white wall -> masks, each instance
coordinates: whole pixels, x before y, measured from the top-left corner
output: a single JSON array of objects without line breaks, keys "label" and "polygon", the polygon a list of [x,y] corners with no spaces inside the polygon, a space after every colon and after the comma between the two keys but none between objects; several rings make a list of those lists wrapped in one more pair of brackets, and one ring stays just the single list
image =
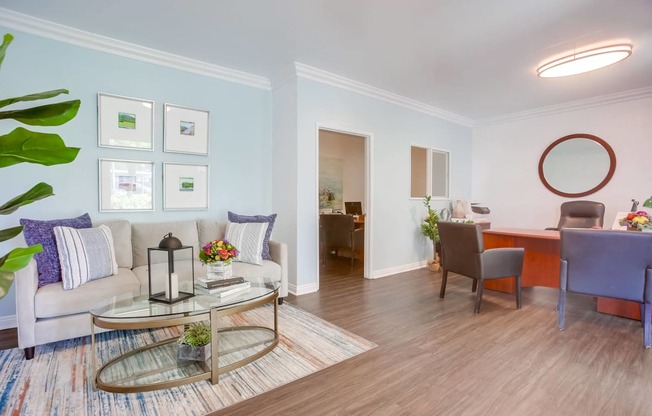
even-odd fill
[{"label": "white wall", "polygon": [[617,212],[630,210],[632,197],[642,202],[652,195],[652,172],[650,161],[652,138],[652,98],[638,100],[573,111],[495,125],[478,127],[473,131],[473,201],[480,201],[491,209],[492,227],[514,227],[541,228],[558,225],[560,204],[571,199],[558,196],[547,190],[539,179],[537,167],[540,157],[548,145],[557,139],[570,134],[579,133],[593,134],[607,141],[615,151],[617,165],[613,178],[603,189],[594,194],[578,199],[599,201],[606,205],[605,226],[611,226]]},{"label": "white wall", "polygon": [[326,130],[320,130],[319,139],[319,156],[337,158],[342,160],[343,202],[354,201],[358,201],[362,202],[363,213],[365,210],[365,145],[363,137],[345,134]]},{"label": "white wall", "polygon": [[[421,199],[410,199],[410,170],[411,144],[451,151],[451,180],[452,196],[467,199],[471,198],[471,159],[472,133],[470,128],[432,116],[345,90],[300,77],[297,81],[297,173],[297,245],[289,249],[297,251],[297,287],[313,287],[318,280],[318,182],[316,166],[318,150],[317,125],[344,131],[371,135],[371,178],[369,183],[372,200],[366,211],[372,215],[366,219],[366,227],[372,227],[373,234],[370,275],[374,277],[417,267],[431,255],[431,244],[420,234],[419,227],[425,212]],[[449,207],[450,201],[436,201],[435,208]]]}]

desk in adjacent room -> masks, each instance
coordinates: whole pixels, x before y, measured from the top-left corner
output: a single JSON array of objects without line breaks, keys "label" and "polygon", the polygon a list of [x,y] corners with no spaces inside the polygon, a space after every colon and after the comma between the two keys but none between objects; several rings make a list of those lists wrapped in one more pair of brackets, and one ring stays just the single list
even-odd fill
[{"label": "desk in adjacent room", "polygon": [[[514,228],[495,229],[483,230],[485,249],[511,247],[523,247],[525,251],[522,278],[522,286],[541,286],[555,288],[559,288],[560,256],[560,236],[558,231]],[[607,313],[634,319],[641,319],[638,303],[605,298],[597,298],[597,308],[599,312]],[[485,288],[509,293],[513,293],[515,289],[514,279],[508,279],[498,279],[485,282]]]}]

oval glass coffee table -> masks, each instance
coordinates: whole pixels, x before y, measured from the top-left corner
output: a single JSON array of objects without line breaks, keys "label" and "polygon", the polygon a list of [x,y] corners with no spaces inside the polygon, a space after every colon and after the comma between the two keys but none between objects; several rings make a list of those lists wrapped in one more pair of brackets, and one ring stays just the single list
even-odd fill
[{"label": "oval glass coffee table", "polygon": [[[90,309],[91,319],[91,342],[93,372],[97,369],[97,352],[95,342],[95,327],[118,330],[130,330],[168,327],[209,320],[212,336],[211,357],[206,361],[177,360],[177,337],[140,347],[112,359],[97,370],[95,377],[95,387],[106,391],[122,393],[141,392],[173,387],[204,380],[217,384],[219,375],[252,362],[271,351],[278,343],[278,291],[280,283],[265,279],[250,279],[251,289],[223,298],[196,289],[194,297],[171,305],[150,301],[147,295],[135,296],[129,294],[112,297],[99,302]],[[261,326],[235,326],[219,328],[218,318],[259,307],[268,303],[273,303],[273,328]]]}]

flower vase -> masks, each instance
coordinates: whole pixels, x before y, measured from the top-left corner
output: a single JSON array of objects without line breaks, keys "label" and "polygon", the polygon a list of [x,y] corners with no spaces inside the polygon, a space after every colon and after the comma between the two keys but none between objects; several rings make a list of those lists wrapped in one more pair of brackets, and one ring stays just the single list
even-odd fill
[{"label": "flower vase", "polygon": [[209,263],[207,265],[207,277],[209,280],[226,279],[232,277],[232,265],[229,263],[223,262],[219,261],[221,262]]}]

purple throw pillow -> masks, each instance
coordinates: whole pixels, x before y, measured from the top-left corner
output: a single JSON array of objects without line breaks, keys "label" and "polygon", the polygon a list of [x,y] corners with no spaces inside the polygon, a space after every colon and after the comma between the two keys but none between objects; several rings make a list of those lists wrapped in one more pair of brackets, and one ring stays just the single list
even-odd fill
[{"label": "purple throw pillow", "polygon": [[63,226],[77,229],[86,228],[92,228],[92,223],[89,214],[87,213],[76,218],[66,219],[58,219],[45,221],[26,219],[20,219],[20,224],[24,226],[23,232],[25,240],[28,245],[41,244],[44,250],[34,256],[37,263],[39,287],[58,282],[62,280],[58,252],[53,228],[56,226]]},{"label": "purple throw pillow", "polygon": [[271,260],[271,257],[269,253],[269,242],[277,214],[273,214],[268,216],[260,215],[248,216],[236,214],[228,210],[228,221],[235,223],[268,223],[268,227],[263,240],[262,258],[266,260]]}]

